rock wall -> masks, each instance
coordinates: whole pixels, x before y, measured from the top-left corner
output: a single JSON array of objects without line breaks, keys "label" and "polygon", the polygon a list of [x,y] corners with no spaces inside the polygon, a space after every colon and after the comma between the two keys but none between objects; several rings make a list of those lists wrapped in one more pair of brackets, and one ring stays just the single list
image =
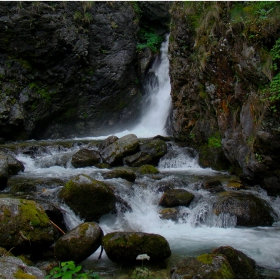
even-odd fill
[{"label": "rock wall", "polygon": [[271,10],[264,7],[257,8],[249,3],[238,4],[231,2],[174,2],[171,11],[170,60],[170,71],[172,88],[173,116],[173,133],[175,138],[199,150],[200,154],[200,161],[202,165],[222,169],[230,168],[232,172],[239,175],[248,182],[260,184],[272,194],[280,193],[279,163],[280,157],[278,152],[279,146],[279,101],[271,104],[265,96],[264,90],[271,82],[273,75],[271,57],[269,52],[279,37],[280,25],[276,15],[279,10],[279,5],[275,4]]},{"label": "rock wall", "polygon": [[33,138],[38,139],[96,135],[120,129],[123,124],[129,125],[137,118],[141,95],[136,77],[137,68],[136,64],[137,58],[136,48],[137,40],[137,33],[139,26],[132,4],[128,2],[0,2],[0,77],[1,88],[0,97],[0,137],[10,140],[27,139]]}]

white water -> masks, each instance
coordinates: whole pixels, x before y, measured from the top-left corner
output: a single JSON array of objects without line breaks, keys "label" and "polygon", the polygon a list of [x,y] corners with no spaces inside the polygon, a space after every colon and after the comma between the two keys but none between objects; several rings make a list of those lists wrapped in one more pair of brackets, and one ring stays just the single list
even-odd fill
[{"label": "white water", "polygon": [[[113,134],[119,137],[132,133],[141,138],[148,138],[153,137],[157,135],[168,136],[165,127],[171,105],[171,87],[169,73],[168,45],[169,41],[169,36],[167,36],[165,41],[162,43],[160,51],[160,56],[156,58],[154,64],[149,71],[154,72],[158,80],[158,87],[149,86],[149,92],[147,93],[149,100],[144,104],[148,104],[148,107],[143,106],[142,111],[142,117],[138,124],[133,128],[129,130],[126,130]],[[109,135],[104,136],[95,137],[79,138],[74,139],[106,139]]]}]

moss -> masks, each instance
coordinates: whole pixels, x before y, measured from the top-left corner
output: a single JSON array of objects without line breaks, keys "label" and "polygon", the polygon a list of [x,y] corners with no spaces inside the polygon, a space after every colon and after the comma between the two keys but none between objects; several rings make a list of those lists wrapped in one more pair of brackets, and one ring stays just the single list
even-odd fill
[{"label": "moss", "polygon": [[20,204],[19,209],[22,213],[22,218],[25,222],[29,222],[29,224],[33,227],[39,227],[37,226],[43,227],[48,225],[49,223],[49,219],[45,212],[44,213],[43,209],[38,209],[35,202],[33,201],[31,201],[23,200],[21,206]]},{"label": "moss", "polygon": [[33,275],[26,273],[20,268],[18,268],[18,269],[14,274],[14,278],[17,279],[36,279],[38,278]]},{"label": "moss", "polygon": [[213,260],[213,257],[209,254],[201,254],[203,255],[199,255],[197,258],[197,260],[198,260],[203,263],[206,264],[212,264]]},{"label": "moss", "polygon": [[140,173],[143,174],[155,174],[159,173],[158,169],[151,165],[142,165],[139,169]]}]

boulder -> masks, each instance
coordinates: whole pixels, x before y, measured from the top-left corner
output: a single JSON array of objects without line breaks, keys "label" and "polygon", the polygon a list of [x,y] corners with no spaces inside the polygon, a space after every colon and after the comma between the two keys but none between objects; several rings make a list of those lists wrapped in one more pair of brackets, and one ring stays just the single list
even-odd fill
[{"label": "boulder", "polygon": [[83,219],[87,221],[95,221],[99,219],[102,215],[110,212],[115,206],[116,198],[113,192],[107,185],[100,181],[94,179],[84,174],[80,174],[75,177],[66,183],[66,184],[59,193],[59,197],[78,215]]},{"label": "boulder", "polygon": [[85,259],[95,252],[100,246],[102,242],[103,232],[97,223],[93,222],[88,222],[81,224],[64,235],[58,239],[54,246],[54,254],[56,258],[60,261],[67,261],[72,260],[78,263]]},{"label": "boulder", "polygon": [[14,247],[13,252],[18,252],[25,253],[41,251],[48,248],[59,236],[58,230],[51,224],[47,215],[41,205],[31,200],[7,198],[0,198],[0,233],[1,231],[0,240],[0,245],[8,250]]},{"label": "boulder", "polygon": [[98,148],[100,151],[104,149],[105,148],[119,139],[117,136],[112,135],[110,136],[104,140],[99,144],[98,143]]},{"label": "boulder", "polygon": [[86,149],[82,148],[84,149],[81,149],[76,153],[72,156],[71,164],[76,168],[84,167],[93,166],[98,163],[99,163],[101,157],[98,151]]},{"label": "boulder", "polygon": [[149,165],[145,164],[147,165],[143,165],[139,168],[139,172],[142,174],[155,174],[159,173],[158,169],[155,167],[151,165]]},{"label": "boulder", "polygon": [[174,279],[231,279],[236,278],[229,263],[225,256],[221,255],[203,254],[195,258],[187,257],[182,260],[178,263],[174,265],[171,271],[171,278]]},{"label": "boulder", "polygon": [[11,256],[2,256],[4,257],[0,257],[0,278],[3,279],[44,279],[46,275],[43,271],[36,267],[27,265],[19,258]]},{"label": "boulder", "polygon": [[276,214],[266,201],[251,194],[229,191],[227,192],[223,192],[218,194],[217,200],[213,207],[214,213],[217,215],[225,214],[229,214],[236,217],[236,225],[241,226],[253,227],[258,226],[271,226],[275,220]]},{"label": "boulder", "polygon": [[212,251],[212,254],[216,254],[217,255],[221,254],[225,256],[230,264],[233,271],[235,275],[235,278],[240,279],[255,279],[259,277],[256,274],[255,267],[256,269],[255,261],[240,251],[233,248],[229,246],[222,246]]},{"label": "boulder", "polygon": [[102,158],[104,162],[113,166],[115,166],[122,163],[123,158],[134,153],[138,150],[139,146],[139,141],[136,135],[132,134],[128,134],[128,135],[122,137],[102,150],[101,151],[100,153]]},{"label": "boulder", "polygon": [[168,207],[185,206],[189,206],[194,197],[195,196],[191,193],[183,189],[169,189],[163,194],[159,202],[160,207],[161,206]]},{"label": "boulder", "polygon": [[204,181],[202,185],[202,188],[210,192],[219,192],[224,191],[223,186],[222,188],[222,184],[220,180],[212,179],[208,179],[204,180]]},{"label": "boulder", "polygon": [[167,146],[166,142],[160,139],[153,139],[149,140],[145,143],[141,145],[140,146],[140,151],[144,152],[148,154],[152,157],[153,161],[153,164],[157,165],[159,161],[159,159],[167,153]]},{"label": "boulder", "polygon": [[102,242],[108,258],[114,262],[125,263],[132,263],[136,262],[136,257],[141,254],[147,254],[150,258],[150,262],[154,262],[161,261],[167,258],[171,255],[171,251],[168,243],[166,239],[160,235],[141,232],[113,232],[104,236]]},{"label": "boulder", "polygon": [[139,151],[141,152],[139,152],[135,154],[124,158],[123,160],[123,164],[126,165],[134,167],[138,167],[148,163],[152,162],[152,158],[149,154]]},{"label": "boulder", "polygon": [[14,175],[18,174],[18,172],[22,171],[23,173],[24,169],[25,169],[23,163],[18,160],[14,157],[8,154],[7,153],[8,167],[8,171],[9,175]]},{"label": "boulder", "polygon": [[118,178],[122,178],[130,182],[134,182],[136,178],[136,176],[134,172],[128,170],[122,169],[115,169],[113,170],[108,172],[104,174],[103,173],[103,178],[107,179]]},{"label": "boulder", "polygon": [[8,178],[8,159],[6,154],[2,152],[0,152],[0,190],[4,189],[6,187]]},{"label": "boulder", "polygon": [[167,219],[174,220],[174,221],[178,220],[178,215],[179,211],[177,209],[173,208],[167,208],[160,210],[159,215],[160,213],[160,218],[163,219]]}]

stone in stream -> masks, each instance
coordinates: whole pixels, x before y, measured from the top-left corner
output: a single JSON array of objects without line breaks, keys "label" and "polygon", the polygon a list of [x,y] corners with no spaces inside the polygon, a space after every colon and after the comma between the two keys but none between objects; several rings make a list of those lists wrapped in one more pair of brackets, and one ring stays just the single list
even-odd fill
[{"label": "stone in stream", "polygon": [[139,145],[139,141],[136,135],[132,134],[128,134],[128,135],[122,137],[108,146],[101,150],[100,154],[104,162],[113,166],[120,164],[121,166],[123,158],[134,153],[138,151]]},{"label": "stone in stream", "polygon": [[25,253],[41,251],[48,248],[59,236],[59,231],[51,224],[47,215],[41,205],[31,200],[8,198],[0,198],[0,221],[1,219],[0,228],[0,245],[8,250],[13,248],[13,252]]},{"label": "stone in stream", "polygon": [[76,176],[72,179],[66,183],[66,185],[60,190],[59,196],[73,211],[83,219],[87,221],[96,221],[103,215],[108,213],[113,210],[115,206],[116,198],[112,190],[104,183],[100,181],[94,179],[89,176],[82,174]]},{"label": "stone in stream", "polygon": [[68,232],[57,240],[54,246],[54,254],[57,259],[61,261],[67,261],[72,260],[78,263],[85,259],[95,252],[100,246],[102,242],[103,232],[97,223],[93,222],[89,222],[81,224],[75,228]]},{"label": "stone in stream", "polygon": [[171,251],[168,242],[162,235],[140,232],[113,232],[104,236],[102,242],[108,258],[114,262],[123,263],[136,263],[136,257],[141,254],[147,254],[150,258],[150,262],[155,262],[162,261],[167,258],[171,255]]},{"label": "stone in stream", "polygon": [[229,191],[227,192],[223,192],[218,194],[217,199],[213,207],[214,213],[218,216],[222,214],[228,214],[236,217],[236,225],[241,226],[253,227],[258,226],[271,226],[275,220],[276,214],[266,201],[251,194]]},{"label": "stone in stream", "polygon": [[99,163],[101,158],[99,152],[94,150],[84,149],[85,148],[81,149],[76,153],[72,156],[71,164],[76,168],[92,166]]},{"label": "stone in stream", "polygon": [[6,154],[2,152],[0,152],[0,190],[4,189],[6,187],[8,179],[8,159]]},{"label": "stone in stream", "polygon": [[124,179],[130,182],[134,182],[136,178],[136,177],[135,173],[129,170],[123,169],[115,169],[113,170],[108,172],[104,174],[103,175],[103,176],[105,179],[120,178]]},{"label": "stone in stream", "polygon": [[163,194],[159,202],[160,207],[161,206],[168,207],[185,206],[189,206],[194,197],[195,196],[191,193],[183,189],[169,189]]}]

